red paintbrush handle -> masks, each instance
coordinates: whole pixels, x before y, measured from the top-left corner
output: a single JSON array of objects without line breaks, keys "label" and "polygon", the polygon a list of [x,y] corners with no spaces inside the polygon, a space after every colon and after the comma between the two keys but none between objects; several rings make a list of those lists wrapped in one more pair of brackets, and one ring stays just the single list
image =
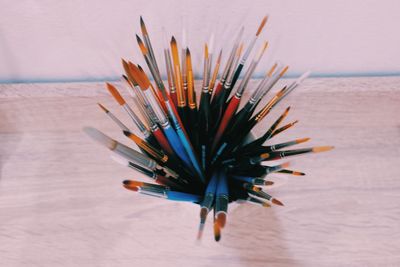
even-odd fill
[{"label": "red paintbrush handle", "polygon": [[158,128],[157,129],[153,131],[153,134],[160,145],[165,152],[169,155],[174,155],[175,157],[175,153],[174,153],[172,148],[166,138],[164,134],[161,130],[162,129]]},{"label": "red paintbrush handle", "polygon": [[176,108],[178,105],[177,94],[174,90],[174,92],[170,92],[170,98],[172,101],[170,102],[172,102],[174,107]]},{"label": "red paintbrush handle", "polygon": [[221,82],[219,82],[215,90],[214,96],[212,100],[213,100],[213,102],[217,99],[221,92],[222,92],[223,86]]},{"label": "red paintbrush handle", "polygon": [[227,126],[238,108],[238,107],[240,103],[240,99],[239,97],[238,99],[236,95],[235,96],[231,98],[223,116],[214,139],[212,150],[214,150],[216,146],[217,146],[225,131]]}]

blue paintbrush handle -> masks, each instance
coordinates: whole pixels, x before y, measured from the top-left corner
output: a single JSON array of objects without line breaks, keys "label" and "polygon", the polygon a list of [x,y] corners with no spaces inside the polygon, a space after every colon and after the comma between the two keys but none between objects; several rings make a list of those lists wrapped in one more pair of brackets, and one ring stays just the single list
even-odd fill
[{"label": "blue paintbrush handle", "polygon": [[186,153],[186,152],[177,134],[173,128],[169,125],[168,125],[164,128],[163,129],[165,134],[173,149],[180,158],[185,162],[188,167],[192,168],[192,165],[190,160]]},{"label": "blue paintbrush handle", "polygon": [[174,191],[168,191],[167,193],[167,197],[169,200],[180,201],[196,202],[200,202],[202,198],[201,196],[191,194],[187,193],[180,192]]}]

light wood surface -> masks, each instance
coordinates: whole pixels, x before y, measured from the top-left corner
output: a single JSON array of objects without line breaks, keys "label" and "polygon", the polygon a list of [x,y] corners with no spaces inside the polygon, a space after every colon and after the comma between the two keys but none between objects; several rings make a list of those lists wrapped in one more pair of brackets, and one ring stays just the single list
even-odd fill
[{"label": "light wood surface", "polygon": [[[310,79],[263,121],[266,128],[287,105],[292,106],[287,122],[298,119],[301,123],[270,143],[301,137],[311,137],[310,145],[334,145],[336,149],[331,152],[294,158],[292,168],[306,172],[305,177],[271,176],[277,184],[268,191],[285,203],[285,207],[264,208],[246,204],[230,207],[227,226],[224,230],[220,244],[213,241],[211,226],[207,224],[202,242],[195,242],[199,209],[195,205],[152,198],[127,191],[120,186],[123,179],[139,177],[135,172],[117,164],[108,157],[110,153],[84,135],[80,128],[87,125],[94,126],[128,144],[111,121],[98,109],[95,102],[101,102],[128,123],[128,119],[105,92],[103,84],[20,84],[0,85],[0,266],[9,266],[400,266],[400,100],[399,77],[380,78]],[[262,127],[258,127],[256,133],[260,134]]]}]

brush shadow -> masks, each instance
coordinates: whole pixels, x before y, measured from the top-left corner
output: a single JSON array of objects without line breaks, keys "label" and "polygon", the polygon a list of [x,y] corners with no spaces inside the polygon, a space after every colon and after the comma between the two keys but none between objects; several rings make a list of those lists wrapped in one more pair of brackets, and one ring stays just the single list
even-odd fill
[{"label": "brush shadow", "polygon": [[287,245],[284,240],[284,230],[278,217],[274,210],[277,207],[267,208],[246,203],[244,204],[234,204],[238,206],[232,208],[229,213],[227,228],[222,234],[224,246],[228,246],[237,250],[236,256],[243,266],[296,266],[298,265],[291,255]]}]

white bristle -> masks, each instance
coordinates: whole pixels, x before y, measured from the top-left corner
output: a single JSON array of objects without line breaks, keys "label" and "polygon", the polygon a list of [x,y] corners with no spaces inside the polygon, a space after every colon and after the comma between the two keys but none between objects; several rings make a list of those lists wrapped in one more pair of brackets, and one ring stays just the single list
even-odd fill
[{"label": "white bristle", "polygon": [[209,54],[212,54],[213,53],[214,41],[214,33],[212,33],[209,40],[209,44],[208,51],[209,49]]},{"label": "white bristle", "polygon": [[168,49],[169,45],[169,41],[168,40],[166,31],[165,27],[162,27],[163,43],[163,45],[164,49]]},{"label": "white bristle", "polygon": [[110,157],[116,162],[124,166],[129,166],[129,161],[121,156],[117,154],[111,154],[111,156]]},{"label": "white bristle", "polygon": [[94,128],[90,127],[85,127],[84,126],[83,131],[93,139],[103,145],[112,150],[113,149],[115,148],[115,140],[105,135],[105,134],[98,130]]},{"label": "white bristle", "polygon": [[298,85],[304,81],[311,73],[311,71],[308,71],[306,72],[299,77],[296,81],[297,86]]},{"label": "white bristle", "polygon": [[186,34],[186,30],[184,27],[182,30],[182,49],[186,49],[187,47],[187,41]]}]

